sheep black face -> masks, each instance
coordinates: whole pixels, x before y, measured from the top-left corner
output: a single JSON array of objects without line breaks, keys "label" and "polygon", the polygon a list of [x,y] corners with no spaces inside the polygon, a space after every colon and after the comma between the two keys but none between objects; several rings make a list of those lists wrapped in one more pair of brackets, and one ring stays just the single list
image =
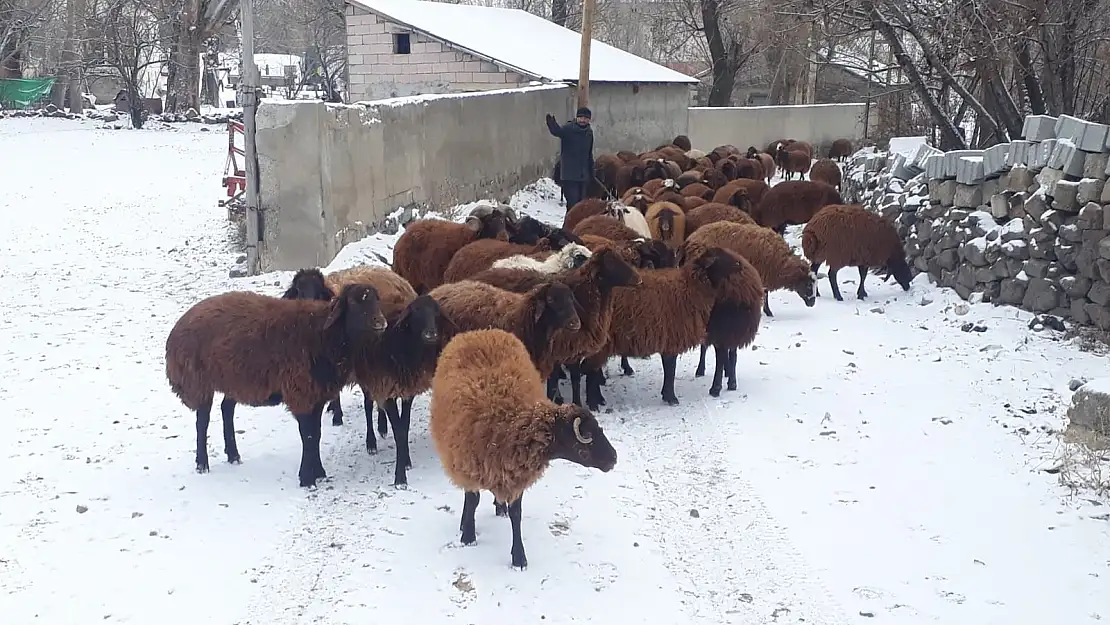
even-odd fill
[{"label": "sheep black face", "polygon": [[561,227],[552,229],[546,236],[553,250],[560,250],[572,243],[580,245],[584,245],[583,241],[574,233]]},{"label": "sheep black face", "polygon": [[429,295],[422,295],[410,302],[402,315],[396,322],[398,328],[403,332],[414,338],[418,338],[420,342],[427,346],[438,345],[440,334],[439,329],[443,318],[441,310],[437,302]]},{"label": "sheep black face", "polygon": [[522,217],[514,225],[509,238],[509,242],[524,245],[536,245],[541,238],[547,237],[552,234],[552,228],[546,224],[527,215]]},{"label": "sheep black face", "polygon": [[911,269],[904,259],[896,257],[895,259],[892,259],[888,265],[888,279],[892,274],[904,291],[909,291],[911,287],[911,282],[913,277]]},{"label": "sheep black face", "polygon": [[595,263],[597,277],[601,283],[609,287],[616,287],[637,286],[642,284],[642,279],[639,275],[615,250],[608,248],[595,253],[591,258],[591,262]]},{"label": "sheep black face", "polygon": [[758,150],[754,146],[750,146],[747,151],[746,156],[747,158],[752,159],[757,158],[758,154]]},{"label": "sheep black face", "polygon": [[800,296],[808,307],[814,307],[816,300],[816,284],[818,279],[816,273],[810,272],[807,276],[796,284],[792,290]]},{"label": "sheep black face", "polygon": [[546,315],[551,321],[551,327],[565,329],[571,331],[578,331],[581,327],[581,320],[577,311],[578,303],[571,289],[563,283],[554,282],[537,287],[543,293],[535,308],[534,319],[537,323]]},{"label": "sheep black face", "polygon": [[675,253],[661,241],[655,240],[641,239],[636,242],[637,249],[641,259],[641,268],[650,269],[660,269],[676,266],[677,262]]},{"label": "sheep black face", "polygon": [[617,453],[606,437],[600,425],[590,411],[575,405],[558,407],[558,414],[553,425],[550,453],[552,458],[563,459],[585,467],[595,468],[605,472],[611,471],[617,463]]},{"label": "sheep black face", "polygon": [[380,335],[387,327],[387,321],[381,310],[378,292],[373,286],[360,284],[351,284],[344,287],[340,293],[333,301],[330,311],[323,328],[327,330],[342,321],[347,338],[355,343],[368,339],[373,335]]},{"label": "sheep black face", "polygon": [[296,272],[287,291],[282,295],[282,299],[298,299],[309,300],[330,301],[335,295],[327,285],[324,275],[317,269],[302,269]]},{"label": "sheep black face", "polygon": [[501,212],[494,209],[487,213],[472,214],[466,218],[464,224],[469,228],[476,233],[476,238],[480,239],[491,238],[496,238],[502,233],[506,231],[506,220],[505,215]]},{"label": "sheep black face", "polygon": [[704,272],[711,285],[715,288],[720,287],[731,275],[739,270],[740,266],[736,259],[726,251],[720,248],[710,248],[703,253],[692,259],[696,268]]}]

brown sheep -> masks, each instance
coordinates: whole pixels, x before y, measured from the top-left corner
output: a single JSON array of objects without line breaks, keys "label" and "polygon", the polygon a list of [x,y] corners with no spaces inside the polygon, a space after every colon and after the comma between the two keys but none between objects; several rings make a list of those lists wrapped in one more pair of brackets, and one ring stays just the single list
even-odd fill
[{"label": "brown sheep", "polygon": [[514,293],[479,281],[465,280],[460,282],[442,285],[430,293],[439,305],[446,320],[445,341],[458,333],[485,328],[499,328],[513,333],[524,343],[537,366],[549,360],[552,334],[559,328],[574,332],[581,328],[581,320],[576,310],[577,304],[571,291],[567,286],[556,282],[544,283],[524,293]]},{"label": "brown sheep", "polygon": [[574,227],[583,220],[592,216],[605,214],[609,202],[600,199],[588,198],[577,203],[567,211],[562,227],[564,230],[573,231]]},{"label": "brown sheep", "polygon": [[760,305],[764,300],[764,289],[757,271],[745,258],[727,249],[721,249],[738,267],[716,299],[707,324],[706,336],[701,348],[701,361],[699,368],[704,374],[704,357],[708,344],[714,347],[715,371],[710,390],[710,396],[718,397],[722,387],[722,378],[728,376],[728,390],[737,390],[736,367],[738,349],[745,348],[754,341],[761,320]]},{"label": "brown sheep", "polygon": [[682,208],[676,203],[663,201],[652,204],[645,215],[653,238],[664,242],[669,248],[677,250],[685,239],[686,234],[685,221],[685,214]]},{"label": "brown sheep", "polygon": [[635,194],[626,195],[622,203],[628,206],[636,208],[641,214],[645,214],[647,209],[652,202],[651,198],[645,193],[641,193]]},{"label": "brown sheep", "polygon": [[654,197],[665,189],[674,189],[676,185],[675,181],[673,179],[663,178],[657,178],[646,181],[642,186],[644,193],[652,197]]},{"label": "brown sheep", "polygon": [[688,136],[684,135],[677,135],[671,143],[676,146],[684,152],[688,152],[692,149],[692,145],[691,141]]},{"label": "brown sheep", "polygon": [[841,204],[842,200],[838,190],[824,183],[808,181],[788,181],[779,183],[769,190],[755,207],[753,215],[759,225],[772,229],[781,234],[785,232],[786,225],[806,224],[820,209],[831,204]]},{"label": "brown sheep", "polygon": [[[811,308],[815,303],[815,287],[816,277],[806,260],[797,256],[783,239],[772,231],[754,224],[719,222],[705,226],[688,237],[684,250],[688,253],[692,250],[720,247],[740,254],[755,267],[767,292],[788,289],[796,293]],[[765,298],[763,312],[768,317],[773,315]]]},{"label": "brown sheep", "polygon": [[618,169],[616,180],[616,191],[618,195],[624,195],[629,189],[642,186],[646,180],[647,165],[639,160],[626,163]]},{"label": "brown sheep", "polygon": [[719,222],[756,225],[755,222],[749,214],[741,209],[734,206],[717,203],[708,203],[686,212],[687,239],[702,227]]},{"label": "brown sheep", "polygon": [[[477,274],[476,278],[500,288],[521,294],[539,285],[555,281],[571,287],[581,320],[581,328],[574,332],[554,331],[546,360],[535,360],[537,368],[548,380],[549,398],[556,399],[559,395],[556,365],[571,364],[572,372],[577,374],[577,364],[583,358],[600,350],[608,340],[614,289],[618,287],[634,287],[640,283],[640,277],[614,248],[602,247],[580,268],[550,276],[522,270],[493,270]],[[580,393],[577,383],[578,375],[572,375],[573,401],[581,405]],[[653,252],[650,247],[644,245],[645,255]]]},{"label": "brown sheep", "polygon": [[737,179],[745,179],[760,180],[764,179],[764,175],[761,162],[756,159],[740,158],[736,162]]},{"label": "brown sheep", "polygon": [[475,241],[461,248],[452,258],[443,276],[444,283],[457,282],[492,266],[495,261],[515,255],[525,255],[542,251],[560,250],[570,243],[581,243],[580,239],[571,232],[558,227],[535,245],[521,245],[493,239],[486,239]]},{"label": "brown sheep", "polygon": [[727,158],[722,158],[716,162],[715,167],[726,179],[730,181],[735,180],[741,176],[738,168],[736,162]]},{"label": "brown sheep", "polygon": [[652,204],[656,203],[665,202],[673,203],[681,207],[685,206],[686,197],[685,197],[674,191],[670,190],[663,190],[653,198]]},{"label": "brown sheep", "polygon": [[709,202],[702,197],[685,197],[682,207],[687,212],[693,209],[701,206]]},{"label": "brown sheep", "polygon": [[[746,210],[739,198],[745,196],[753,207],[759,204],[770,187],[764,181],[740,179],[731,182],[716,192],[712,200],[716,203],[728,204],[750,212],[750,208]],[[743,193],[739,193],[742,189]]]},{"label": "brown sheep", "polygon": [[774,157],[765,152],[760,152],[753,146],[748,148],[747,158],[751,159],[758,160],[762,169],[762,177],[769,185],[776,173],[776,167]]},{"label": "brown sheep", "polygon": [[711,166],[702,170],[703,178],[703,183],[716,191],[729,183],[728,178],[714,167]]},{"label": "brown sheep", "polygon": [[203,299],[184,313],[171,330],[166,341],[166,375],[171,388],[185,406],[196,412],[196,470],[208,473],[207,432],[214,393],[223,393],[222,408],[225,449],[229,463],[241,462],[235,438],[234,405],[271,406],[283,403],[297,419],[303,447],[298,479],[302,487],[310,487],[326,476],[320,457],[321,417],[326,402],[337,395],[351,375],[351,357],[358,350],[373,349],[388,323],[380,310],[378,296],[373,287],[351,284],[330,301],[281,299],[248,292],[229,292]]},{"label": "brown sheep", "polygon": [[[594,235],[583,235],[582,238],[587,248],[594,252],[598,251],[604,247],[613,247],[625,262],[635,268],[646,268],[650,269],[675,266],[676,260],[674,251],[661,242],[653,239],[640,239],[621,241],[615,241]],[[479,279],[488,276],[487,271],[476,275],[473,279]],[[501,286],[498,282],[481,279],[497,286]]]},{"label": "brown sheep", "polygon": [[630,203],[629,202],[629,198],[636,195],[642,195],[647,194],[642,187],[632,187],[624,192],[621,196],[621,201],[626,204]]},{"label": "brown sheep", "polygon": [[717,299],[731,288],[729,282],[732,275],[741,270],[739,264],[725,250],[711,249],[692,256],[681,267],[639,272],[643,282],[638,288],[618,290],[614,295],[610,338],[603,349],[586,359],[587,381],[587,404],[593,411],[605,401],[600,392],[600,368],[611,355],[645,358],[657,354],[661,354],[664,376],[661,394],[664,402],[671,405],[679,404],[673,388],[677,356],[699,345],[705,340],[710,314]]},{"label": "brown sheep", "polygon": [[429,431],[449,480],[465,491],[460,528],[462,544],[470,545],[476,541],[475,515],[482,489],[492,491],[495,503],[506,506],[512,529],[511,566],[523,569],[528,565],[521,535],[522,493],[537,481],[553,459],[562,459],[607,473],[615,467],[618,456],[591,413],[577,406],[557,406],[545,398],[541,376],[531,364],[521,340],[504,331],[493,329],[468,332],[452,339],[443,350],[433,382],[429,413]]},{"label": "brown sheep", "polygon": [[503,240],[507,239],[505,215],[500,211],[494,210],[484,215],[470,215],[462,224],[439,219],[421,219],[408,223],[394,246],[392,269],[411,284],[417,293],[424,293],[443,283],[443,276],[454,254],[464,246],[477,240],[497,238]]},{"label": "brown sheep", "polygon": [[704,182],[704,175],[702,171],[695,169],[686,171],[676,179],[677,186],[681,189],[692,184]]},{"label": "brown sheep", "polygon": [[835,161],[828,159],[820,159],[811,166],[809,173],[809,180],[816,182],[823,182],[840,190],[841,187],[842,175],[840,168]]},{"label": "brown sheep", "polygon": [[708,201],[714,197],[714,191],[706,185],[699,183],[693,183],[681,189],[680,194],[685,197],[700,197]]},{"label": "brown sheep", "polygon": [[637,155],[634,153],[626,150],[622,150],[617,152],[617,157],[625,163],[628,163],[639,160]]},{"label": "brown sheep", "polygon": [[893,276],[904,290],[908,292],[913,275],[906,261],[904,249],[895,227],[881,216],[865,209],[859,205],[841,205],[826,206],[810,219],[803,232],[802,241],[803,251],[812,263],[812,269],[815,273],[823,261],[829,264],[828,277],[835,299],[843,301],[838,285],[836,276],[839,269],[850,266],[858,266],[860,275],[857,297],[862,300],[866,298],[865,277],[870,267],[886,269],[886,280]]},{"label": "brown sheep", "polygon": [[579,237],[587,235],[596,235],[614,241],[629,241],[641,238],[641,235],[619,221],[607,215],[600,215],[590,217],[578,223],[573,232]]},{"label": "brown sheep", "polygon": [[783,171],[786,180],[791,180],[796,173],[801,179],[807,171],[809,171],[811,163],[811,157],[803,151],[799,150],[780,148],[776,159],[779,166]]},{"label": "brown sheep", "polygon": [[624,164],[616,154],[601,154],[595,158],[595,176],[604,186],[610,194],[616,194],[617,178],[617,173]]},{"label": "brown sheep", "polygon": [[811,160],[816,154],[811,144],[803,141],[792,141],[788,147],[789,151],[803,151]]},{"label": "brown sheep", "polygon": [[852,142],[847,139],[836,139],[830,147],[828,157],[838,161],[844,160],[852,154]]}]

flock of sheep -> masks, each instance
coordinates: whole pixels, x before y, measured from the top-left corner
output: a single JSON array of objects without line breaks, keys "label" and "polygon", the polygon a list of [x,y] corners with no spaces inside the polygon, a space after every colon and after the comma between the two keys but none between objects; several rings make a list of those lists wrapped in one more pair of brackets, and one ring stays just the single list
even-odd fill
[{"label": "flock of sheep", "polygon": [[[475,542],[474,516],[482,490],[492,491],[497,515],[510,517],[513,532],[512,565],[523,568],[527,562],[520,534],[521,495],[556,457],[609,472],[618,458],[593,413],[605,404],[603,364],[619,355],[622,375],[633,375],[628,359],[660,355],[663,367],[662,400],[671,406],[680,403],[674,389],[677,355],[701,347],[697,376],[704,375],[706,348],[715,347],[715,368],[709,394],[736,389],[737,351],[753,343],[763,315],[770,315],[766,292],[791,289],[812,307],[817,296],[816,271],[824,261],[834,296],[842,300],[835,275],[842,266],[860,268],[859,298],[864,298],[867,269],[882,269],[908,291],[911,273],[893,225],[861,207],[841,204],[839,166],[828,158],[812,163],[813,147],[799,141],[781,140],[762,152],[723,146],[707,153],[694,150],[683,136],[643,155],[625,152],[597,157],[597,184],[590,197],[569,209],[561,226],[547,224],[503,206],[479,206],[461,223],[432,218],[410,222],[396,243],[392,268],[362,266],[325,275],[317,269],[301,269],[280,299],[251,292],[229,292],[201,300],[180,318],[167,337],[166,372],[172,391],[196,414],[196,469],[208,472],[207,433],[215,392],[220,392],[225,452],[230,463],[240,462],[234,427],[235,405],[286,406],[296,418],[302,441],[300,485],[311,486],[326,475],[320,456],[322,414],[329,409],[337,426],[343,424],[340,390],[357,383],[363,392],[368,453],[378,451],[372,418],[377,401],[378,434],[393,430],[396,445],[395,486],[407,485],[412,398],[431,390],[429,430],[448,477],[465,492],[461,526],[463,544]],[[794,254],[781,235],[790,224],[807,224],[801,241],[806,260]],[[777,169],[811,178],[768,186]],[[838,140],[830,155],[847,156],[852,146]],[[569,379],[573,401],[563,402],[560,381]]]}]

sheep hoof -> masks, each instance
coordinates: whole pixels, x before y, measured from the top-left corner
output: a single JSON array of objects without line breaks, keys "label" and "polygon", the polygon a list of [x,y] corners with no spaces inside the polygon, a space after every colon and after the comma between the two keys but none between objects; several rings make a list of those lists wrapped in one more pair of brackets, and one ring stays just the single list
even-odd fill
[{"label": "sheep hoof", "polygon": [[241,458],[238,453],[233,454],[228,454],[228,464],[242,464]]},{"label": "sheep hoof", "polygon": [[408,486],[407,481],[405,482],[395,482],[393,486],[396,490],[407,490]]},{"label": "sheep hoof", "polygon": [[300,487],[313,488],[316,486],[316,477],[300,476]]},{"label": "sheep hoof", "polygon": [[500,504],[495,502],[495,515],[499,517],[508,517],[508,506],[504,504]]},{"label": "sheep hoof", "polygon": [[203,463],[197,463],[196,468],[196,473],[201,474],[208,473],[210,470],[209,466],[207,462]]},{"label": "sheep hoof", "polygon": [[666,397],[665,395],[662,400],[667,404],[672,406],[676,406],[680,403],[676,396]]},{"label": "sheep hoof", "polygon": [[476,541],[476,536],[474,530],[467,531],[463,529],[463,532],[460,541],[463,545],[468,546],[474,544]]},{"label": "sheep hoof", "polygon": [[519,553],[515,552],[512,553],[512,568],[516,570],[522,571],[527,568],[527,558],[522,549]]},{"label": "sheep hoof", "polygon": [[734,380],[730,380],[727,384],[727,390],[732,391],[736,391],[737,389],[737,384]]},{"label": "sheep hoof", "polygon": [[[720,396],[721,390],[720,385],[711,387],[709,392],[712,397],[716,398]],[[678,403],[676,399],[675,404]]]},{"label": "sheep hoof", "polygon": [[376,446],[372,446],[368,445],[367,447],[367,451],[369,455],[375,455],[379,452]]}]

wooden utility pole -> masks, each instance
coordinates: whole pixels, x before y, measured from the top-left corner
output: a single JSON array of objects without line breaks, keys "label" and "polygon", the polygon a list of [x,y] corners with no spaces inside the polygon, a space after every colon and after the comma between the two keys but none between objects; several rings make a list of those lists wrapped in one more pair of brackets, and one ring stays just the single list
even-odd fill
[{"label": "wooden utility pole", "polygon": [[242,31],[242,65],[240,83],[240,92],[242,96],[244,129],[244,147],[246,182],[246,207],[245,211],[246,229],[246,262],[248,275],[255,275],[260,271],[259,263],[258,244],[261,240],[259,200],[259,179],[256,146],[256,114],[258,103],[258,78],[254,55],[254,47],[253,0],[240,0],[240,7]]},{"label": "wooden utility pole", "polygon": [[578,107],[588,106],[592,33],[595,9],[595,0],[583,0],[583,10],[581,40],[578,98]]}]

